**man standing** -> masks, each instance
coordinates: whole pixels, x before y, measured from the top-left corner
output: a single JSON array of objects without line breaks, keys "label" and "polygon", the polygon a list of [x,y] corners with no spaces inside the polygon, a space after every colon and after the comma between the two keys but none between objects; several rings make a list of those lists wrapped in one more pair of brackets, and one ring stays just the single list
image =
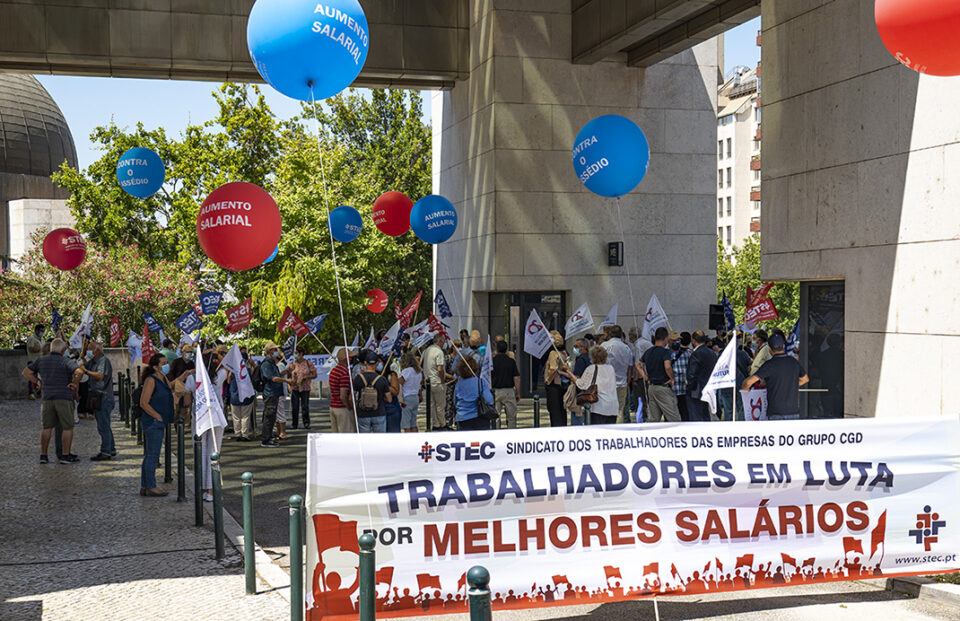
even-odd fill
[{"label": "man standing", "polygon": [[172,364],[177,358],[176,352],[173,350],[174,344],[172,340],[166,339],[162,343],[162,347],[159,352],[167,359],[168,363]]},{"label": "man standing", "polygon": [[102,344],[95,341],[89,343],[86,355],[87,361],[80,368],[89,378],[89,396],[101,441],[99,453],[91,458],[92,461],[104,461],[109,460],[117,454],[111,424],[111,416],[114,404],[113,391],[113,371],[111,362],[104,354]]},{"label": "man standing", "polygon": [[692,335],[694,350],[691,355],[687,375],[688,383],[687,390],[688,414],[690,421],[710,421],[710,413],[708,404],[701,400],[702,391],[709,381],[718,358],[717,354],[707,344],[707,339],[702,330],[696,330]]},{"label": "man standing", "polygon": [[772,357],[770,350],[767,343],[767,333],[762,329],[758,329],[753,334],[753,341],[755,354],[750,369],[750,374],[755,374],[762,365]]},{"label": "man standing", "polygon": [[74,422],[74,406],[73,391],[83,373],[74,362],[62,355],[68,346],[63,339],[57,338],[51,344],[51,353],[32,362],[23,370],[23,375],[39,392],[41,378],[43,382],[42,395],[42,423],[40,463],[44,464],[49,462],[47,452],[53,429],[59,424],[62,430],[63,455],[59,458],[60,463],[75,463],[80,459],[71,452]]},{"label": "man standing", "polygon": [[609,337],[601,346],[608,352],[608,362],[614,369],[616,381],[616,389],[621,422],[630,422],[629,409],[627,408],[628,384],[632,376],[631,369],[636,361],[633,350],[623,342],[623,332],[621,326],[617,325],[610,328]]},{"label": "man standing", "polygon": [[668,330],[661,326],[654,332],[654,345],[647,350],[638,364],[638,371],[649,382],[648,397],[649,408],[647,422],[659,422],[663,420],[671,422],[680,422],[680,416],[673,389],[675,378],[671,362],[672,354],[670,350],[666,348]]},{"label": "man standing", "polygon": [[354,379],[353,386],[356,397],[356,408],[358,428],[359,433],[386,433],[386,412],[385,403],[392,402],[393,396],[390,392],[390,383],[378,370],[378,365],[382,366],[376,352],[368,351],[365,355],[365,369]]},{"label": "man standing", "polygon": [[773,334],[767,343],[772,357],[766,362],[752,375],[743,382],[741,389],[748,390],[755,384],[762,380],[766,383],[767,393],[767,419],[772,420],[799,420],[799,387],[808,383],[809,379],[799,362],[793,357],[785,354],[785,340],[780,334]]},{"label": "man standing", "polygon": [[298,429],[299,415],[302,408],[303,420],[304,429],[310,429],[309,406],[312,380],[317,377],[317,372],[314,364],[305,358],[305,348],[301,345],[297,345],[294,361],[290,364],[291,374],[294,381],[291,387],[292,424],[291,429]]},{"label": "man standing", "polygon": [[491,377],[494,395],[494,405],[497,410],[505,413],[508,428],[512,429],[516,428],[516,418],[518,405],[520,398],[520,375],[515,360],[507,354],[508,347],[506,341],[499,339],[496,343],[497,354],[492,357],[493,363]]},{"label": "man standing", "polygon": [[[33,333],[26,339],[26,348],[28,365],[39,358],[43,344],[43,340],[44,324],[37,324],[34,329]],[[36,395],[32,383],[28,383],[28,398],[35,401]]]},{"label": "man standing", "polygon": [[[255,393],[241,400],[239,387],[241,380],[236,374],[228,373],[230,411],[231,411],[235,441],[250,441],[253,437],[254,410],[256,397]],[[248,381],[251,370],[248,361],[244,360],[241,354],[241,364],[245,365]]]},{"label": "man standing", "polygon": [[273,439],[273,432],[277,417],[279,402],[283,395],[283,384],[293,382],[289,379],[282,377],[277,365],[280,355],[279,347],[273,341],[268,341],[264,350],[265,358],[260,367],[260,373],[264,388],[262,392],[264,403],[261,434],[261,447],[268,448],[278,447],[279,443]]},{"label": "man standing", "polygon": [[687,375],[691,353],[690,349],[691,337],[690,332],[677,333],[675,331],[670,333],[669,337],[673,358],[672,365],[674,373],[674,384],[673,389],[676,396],[681,421],[690,421],[687,405],[687,392],[688,388]]},{"label": "man standing", "polygon": [[446,403],[445,380],[445,357],[443,349],[445,338],[442,334],[437,334],[424,352],[422,358],[422,367],[430,394],[431,402],[431,422],[433,430],[440,429],[446,426],[445,407]]},{"label": "man standing", "polygon": [[195,370],[194,349],[190,343],[181,343],[181,355],[173,360],[168,362],[171,367],[167,377],[173,387],[175,410],[175,419],[182,419],[186,426],[190,424],[193,409],[192,405],[194,396],[192,392],[186,390],[186,372]]},{"label": "man standing", "polygon": [[339,349],[336,355],[337,363],[331,370],[329,374],[331,433],[356,433],[356,424],[353,412],[353,403],[351,385],[351,374],[348,366],[349,358],[348,349]]}]

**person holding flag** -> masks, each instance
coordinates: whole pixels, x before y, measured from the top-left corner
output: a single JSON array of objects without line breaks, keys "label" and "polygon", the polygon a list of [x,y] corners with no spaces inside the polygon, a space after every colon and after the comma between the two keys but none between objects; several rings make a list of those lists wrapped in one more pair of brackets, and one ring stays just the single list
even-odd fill
[{"label": "person holding flag", "polygon": [[273,432],[277,419],[277,414],[279,402],[283,395],[283,384],[292,383],[293,379],[283,378],[277,364],[280,358],[280,348],[272,341],[268,341],[264,349],[265,360],[260,364],[260,372],[264,387],[262,392],[264,404],[261,433],[261,448],[275,448],[280,445],[273,437]]},{"label": "person holding flag", "polygon": [[250,367],[235,343],[223,360],[222,365],[228,371],[229,397],[231,415],[233,420],[234,440],[246,442],[253,439],[253,419],[256,393],[250,378]]},{"label": "person holding flag", "polygon": [[642,358],[637,364],[637,370],[649,385],[648,392],[648,404],[649,408],[647,422],[677,422],[681,420],[676,397],[673,388],[675,380],[672,364],[672,353],[666,346],[669,333],[665,326],[659,326],[653,333],[654,345],[645,352]]},{"label": "person holding flag", "polygon": [[766,383],[767,393],[767,420],[799,420],[799,387],[809,382],[809,378],[797,359],[785,353],[786,340],[779,334],[773,334],[767,343],[773,356],[742,383],[741,390],[749,390],[755,384],[762,380]]},{"label": "person holding flag", "polygon": [[196,367],[195,382],[195,423],[194,432],[201,440],[203,501],[213,502],[212,466],[210,460],[211,454],[220,452],[224,429],[227,425],[223,410],[221,397],[222,383],[226,378],[227,369],[221,367],[220,363],[225,353],[218,348],[211,356],[209,365],[212,370],[216,370],[216,380],[212,379],[201,357]]},{"label": "person holding flag", "polygon": [[690,358],[687,373],[688,385],[687,383],[688,414],[690,421],[696,422],[698,421],[707,422],[711,420],[710,413],[707,403],[701,399],[704,390],[711,378],[712,371],[717,363],[718,355],[707,344],[707,338],[702,330],[695,330],[692,335],[692,340],[694,348]]},{"label": "person holding flag", "polygon": [[107,461],[117,455],[111,424],[111,415],[114,407],[113,374],[112,364],[103,351],[102,343],[93,341],[88,344],[84,362],[79,367],[89,377],[89,390],[90,408],[94,415],[101,440],[99,453],[91,458],[91,461]]}]

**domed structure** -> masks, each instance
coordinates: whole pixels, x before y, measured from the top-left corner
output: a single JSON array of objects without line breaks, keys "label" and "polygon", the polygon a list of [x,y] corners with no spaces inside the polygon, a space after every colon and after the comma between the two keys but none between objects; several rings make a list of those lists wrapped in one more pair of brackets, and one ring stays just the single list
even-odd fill
[{"label": "domed structure", "polygon": [[25,74],[0,74],[0,173],[7,173],[46,177],[58,169],[64,160],[76,168],[77,158],[74,141],[63,114],[51,96],[35,77]]}]

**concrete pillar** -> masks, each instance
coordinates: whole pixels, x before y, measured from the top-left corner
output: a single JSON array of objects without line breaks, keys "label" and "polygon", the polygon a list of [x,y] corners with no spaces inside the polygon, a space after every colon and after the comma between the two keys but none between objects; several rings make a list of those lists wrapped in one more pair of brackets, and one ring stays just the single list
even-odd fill
[{"label": "concrete pillar", "polygon": [[[436,285],[445,291],[461,326],[484,330],[488,323],[488,291],[566,291],[568,312],[587,301],[598,323],[613,303],[619,302],[620,323],[625,329],[639,324],[651,294],[657,294],[676,329],[706,328],[708,305],[715,301],[716,257],[715,196],[717,41],[707,42],[647,69],[627,67],[622,59],[587,66],[571,63],[571,21],[569,0],[520,0],[508,3],[474,0],[471,4],[471,78],[433,96],[435,190],[455,203],[461,220],[455,237],[437,248]],[[621,239],[616,200],[593,196],[579,182],[570,163],[575,134],[592,118],[611,112],[633,118],[647,134],[652,150],[649,173],[636,190],[621,200],[625,255],[625,267],[607,267],[607,243]]]},{"label": "concrete pillar", "polygon": [[845,280],[844,414],[862,416],[955,415],[960,408],[960,395],[953,386],[960,374],[960,282],[956,276],[960,267],[960,174],[960,116],[955,113],[960,95],[960,78],[925,77],[901,65],[885,50],[874,23],[874,0],[822,0],[802,2],[763,2],[763,213],[762,222],[763,278],[773,280]]}]

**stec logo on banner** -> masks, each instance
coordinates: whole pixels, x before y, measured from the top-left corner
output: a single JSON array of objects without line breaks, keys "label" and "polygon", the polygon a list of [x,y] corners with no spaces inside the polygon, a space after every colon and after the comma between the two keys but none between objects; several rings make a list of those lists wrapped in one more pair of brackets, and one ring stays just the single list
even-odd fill
[{"label": "stec logo on banner", "polygon": [[426,463],[432,458],[439,462],[452,461],[475,461],[491,459],[495,456],[495,445],[491,442],[472,442],[468,444],[460,442],[445,444],[438,444],[435,449],[430,443],[424,443],[417,455]]}]

